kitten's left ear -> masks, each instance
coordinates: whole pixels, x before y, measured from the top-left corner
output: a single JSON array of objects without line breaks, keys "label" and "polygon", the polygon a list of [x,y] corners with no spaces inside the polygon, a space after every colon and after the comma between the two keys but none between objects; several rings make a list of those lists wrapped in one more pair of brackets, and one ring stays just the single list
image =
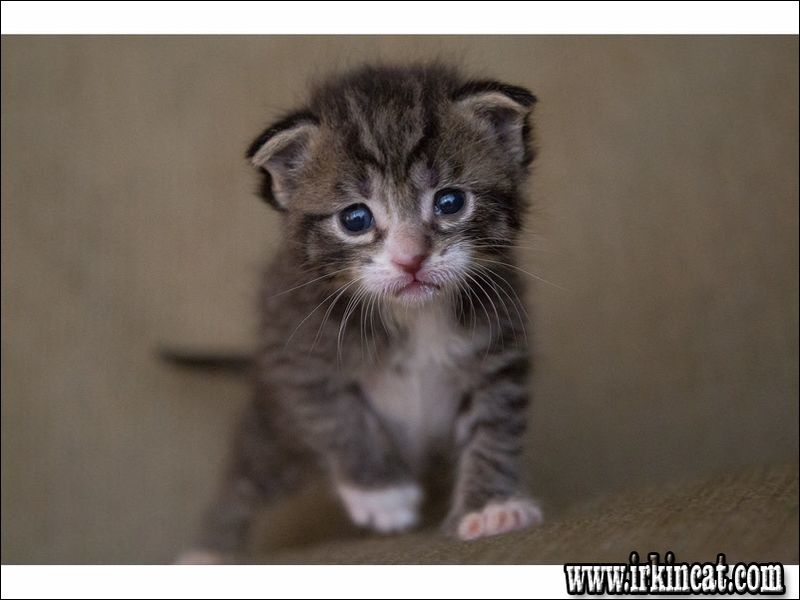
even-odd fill
[{"label": "kitten's left ear", "polygon": [[301,171],[310,157],[312,145],[319,132],[319,122],[315,116],[310,113],[303,111],[288,116],[264,131],[250,146],[246,155],[252,164],[261,169],[265,176],[261,192],[265,200],[280,210],[286,210],[289,204]]},{"label": "kitten's left ear", "polygon": [[529,141],[529,127],[528,118],[537,99],[531,92],[524,88],[493,81],[472,81],[461,87],[453,96],[456,109],[489,130],[503,148],[508,151],[512,158],[523,166],[529,164],[534,157]]}]

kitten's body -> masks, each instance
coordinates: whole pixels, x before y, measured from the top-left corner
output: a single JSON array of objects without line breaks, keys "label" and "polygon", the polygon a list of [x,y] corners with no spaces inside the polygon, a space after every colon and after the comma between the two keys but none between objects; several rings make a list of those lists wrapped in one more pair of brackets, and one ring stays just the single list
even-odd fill
[{"label": "kitten's body", "polygon": [[470,377],[463,367],[473,346],[468,332],[458,326],[449,310],[438,306],[425,306],[392,316],[401,323],[397,326],[402,332],[402,341],[387,350],[382,364],[365,370],[359,381],[372,407],[391,430],[407,462],[418,471],[425,466],[425,457],[449,448],[460,400],[470,387]]},{"label": "kitten's body", "polygon": [[527,142],[527,114],[535,99],[525,90],[492,82],[464,81],[450,68],[428,67],[363,69],[318,88],[308,107],[267,130],[253,145],[248,156],[265,173],[264,196],[285,213],[285,244],[265,274],[255,400],[244,419],[220,498],[210,513],[202,547],[220,553],[240,552],[254,512],[264,501],[296,488],[316,466],[330,477],[354,523],[385,532],[405,529],[416,523],[423,492],[419,483],[430,470],[453,464],[451,478],[453,491],[447,527],[465,540],[526,526],[540,518],[535,505],[519,497],[518,471],[527,400],[528,359],[519,284],[511,251],[525,205],[519,190],[531,157]]}]

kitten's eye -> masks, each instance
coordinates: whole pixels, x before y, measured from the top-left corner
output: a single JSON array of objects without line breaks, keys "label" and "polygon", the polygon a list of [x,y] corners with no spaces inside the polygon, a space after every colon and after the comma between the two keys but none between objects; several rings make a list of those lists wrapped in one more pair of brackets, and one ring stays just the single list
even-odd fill
[{"label": "kitten's eye", "polygon": [[462,190],[454,188],[446,188],[436,192],[434,196],[434,211],[436,215],[451,215],[460,211],[464,207],[466,195]]},{"label": "kitten's eye", "polygon": [[342,210],[339,215],[340,222],[345,229],[352,233],[363,233],[369,230],[372,226],[374,221],[372,213],[366,205],[362,204],[354,204]]}]

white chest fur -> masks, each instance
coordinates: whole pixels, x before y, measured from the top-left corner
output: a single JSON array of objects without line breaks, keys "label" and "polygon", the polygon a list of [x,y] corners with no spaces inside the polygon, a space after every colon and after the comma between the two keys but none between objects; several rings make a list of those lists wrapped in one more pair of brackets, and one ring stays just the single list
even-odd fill
[{"label": "white chest fur", "polygon": [[431,444],[446,441],[452,434],[459,401],[467,386],[465,375],[465,360],[470,348],[470,338],[454,327],[450,316],[431,309],[422,309],[401,315],[407,336],[387,357],[380,368],[366,375],[363,385],[370,402],[397,437],[401,448],[412,463],[417,463]]}]

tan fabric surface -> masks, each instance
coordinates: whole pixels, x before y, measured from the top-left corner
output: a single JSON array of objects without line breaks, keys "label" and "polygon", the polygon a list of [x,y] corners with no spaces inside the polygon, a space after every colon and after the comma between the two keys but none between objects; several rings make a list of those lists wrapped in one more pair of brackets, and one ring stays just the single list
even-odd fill
[{"label": "tan fabric surface", "polygon": [[696,481],[688,481],[608,496],[585,503],[551,519],[537,529],[505,536],[466,543],[449,540],[434,531],[385,538],[369,537],[360,540],[332,541],[299,550],[262,555],[262,561],[271,563],[394,564],[424,563],[545,564],[573,562],[626,562],[633,549],[643,557],[654,550],[663,558],[666,551],[673,551],[678,561],[714,562],[719,551],[725,553],[728,563],[759,560],[798,563],[798,466],[794,464]]},{"label": "tan fabric surface", "polygon": [[[368,59],[455,58],[476,71],[531,88],[540,99],[535,115],[541,151],[530,188],[535,207],[520,255],[523,267],[562,287],[535,283],[528,298],[536,356],[527,476],[552,515],[618,490],[798,460],[798,37],[524,37],[304,37],[2,37],[2,560],[6,562],[167,562],[190,541],[219,472],[228,430],[249,392],[240,380],[175,371],[153,358],[159,343],[242,348],[251,346],[256,276],[277,241],[278,219],[253,194],[257,179],[243,159],[244,149],[270,118],[295,104],[308,78]],[[319,519],[302,534],[321,540],[332,526]],[[291,506],[277,509],[291,523]],[[501,548],[495,541],[474,548]]]}]

